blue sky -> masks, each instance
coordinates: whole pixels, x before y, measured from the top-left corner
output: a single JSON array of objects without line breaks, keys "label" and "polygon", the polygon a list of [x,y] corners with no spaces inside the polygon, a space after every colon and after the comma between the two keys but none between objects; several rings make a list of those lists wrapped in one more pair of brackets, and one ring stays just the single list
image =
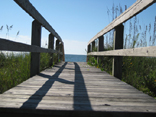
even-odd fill
[{"label": "blue sky", "polygon": [[[61,37],[64,42],[65,46],[65,54],[86,54],[85,50],[88,42],[89,40],[106,26],[109,24],[111,17],[109,18],[107,14],[107,8],[111,9],[114,2],[115,6],[120,4],[124,9],[124,5],[131,6],[132,4],[136,2],[136,0],[30,0],[30,1],[33,5],[42,15],[49,23]],[[1,0],[0,3],[1,12],[0,21],[0,27],[4,26],[3,30],[1,31],[0,32],[0,37],[3,38],[7,38],[10,40],[21,42],[29,44],[31,43],[31,24],[33,20],[28,14],[24,11],[12,0]],[[45,43],[48,43],[48,36],[49,32],[46,29],[42,28],[42,47],[46,47]],[[141,17],[141,21],[139,22],[145,22],[149,21],[149,18],[145,17],[143,17],[145,14],[149,14],[148,10],[143,14],[138,17]],[[13,28],[8,32],[10,33],[6,35],[7,31],[6,28],[6,24],[10,26],[13,25]],[[154,12],[155,11],[149,13],[152,14],[151,18],[151,22],[152,22],[152,18],[155,14]],[[149,9],[155,10],[155,9],[154,5]],[[16,35],[19,30],[20,32],[19,34],[16,38]]]}]

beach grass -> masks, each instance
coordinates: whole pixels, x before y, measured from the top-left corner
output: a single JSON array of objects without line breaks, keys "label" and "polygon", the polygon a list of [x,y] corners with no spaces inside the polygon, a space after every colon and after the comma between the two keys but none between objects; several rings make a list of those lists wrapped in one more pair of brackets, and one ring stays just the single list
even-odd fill
[{"label": "beach grass", "polygon": [[[30,53],[22,53],[14,54],[13,52],[9,53],[0,52],[0,93],[2,93],[11,88],[30,78],[30,63],[31,57]],[[43,69],[47,68],[52,66],[49,66],[50,55],[47,53],[41,53],[40,56],[40,71],[45,70]],[[56,54],[54,54],[54,60],[53,64],[56,63]]]}]

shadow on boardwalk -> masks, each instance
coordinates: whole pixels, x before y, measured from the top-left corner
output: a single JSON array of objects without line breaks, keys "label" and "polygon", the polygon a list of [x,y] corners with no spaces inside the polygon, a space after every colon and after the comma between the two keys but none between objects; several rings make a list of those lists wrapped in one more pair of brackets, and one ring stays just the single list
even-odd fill
[{"label": "shadow on boardwalk", "polygon": [[85,84],[84,79],[82,73],[78,64],[74,62],[75,66],[75,78],[74,93],[74,110],[81,110],[79,109],[83,110],[81,109],[88,110],[92,110],[91,104],[89,98]]},{"label": "shadow on boardwalk", "polygon": [[[52,76],[51,76],[44,74],[40,73],[39,76],[49,79],[45,82],[42,87],[37,90],[27,101],[23,103],[23,105],[19,108],[27,108],[36,109],[36,108],[46,94],[53,85],[55,81],[61,82],[67,84],[74,84],[74,94],[73,99],[74,97],[74,102],[73,106],[74,110],[79,110],[83,108],[88,110],[92,110],[90,101],[88,95],[84,80],[84,79],[79,66],[77,63],[74,63],[75,67],[75,82],[68,81],[63,79],[59,78],[59,74],[60,75],[67,64],[67,62],[65,62],[64,65],[62,65],[58,71]],[[51,80],[50,79],[54,79],[53,81]]]}]

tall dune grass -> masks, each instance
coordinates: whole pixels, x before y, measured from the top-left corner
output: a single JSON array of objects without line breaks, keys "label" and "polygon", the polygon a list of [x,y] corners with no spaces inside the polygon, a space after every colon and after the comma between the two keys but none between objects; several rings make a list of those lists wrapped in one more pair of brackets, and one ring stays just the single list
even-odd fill
[{"label": "tall dune grass", "polygon": [[[23,53],[17,54],[12,53],[8,54],[4,54],[3,52],[0,52],[0,93],[2,93],[7,90],[11,88],[28,79],[29,77],[30,79],[30,54],[26,53],[28,54]],[[44,70],[45,68],[50,67],[49,64],[50,57],[48,53],[41,53],[40,56],[40,71]],[[56,56],[54,53],[54,58],[56,58]],[[56,59],[54,59],[55,61],[56,61]]]}]

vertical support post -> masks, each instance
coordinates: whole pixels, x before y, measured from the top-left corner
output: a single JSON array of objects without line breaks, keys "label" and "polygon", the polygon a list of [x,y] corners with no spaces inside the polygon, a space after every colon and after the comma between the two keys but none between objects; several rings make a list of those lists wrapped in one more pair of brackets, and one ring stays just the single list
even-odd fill
[{"label": "vertical support post", "polygon": [[65,57],[64,50],[64,43],[62,41],[62,50],[63,56],[62,60],[65,61]]},{"label": "vertical support post", "polygon": [[[57,38],[56,43],[56,50],[59,51],[59,40]],[[59,54],[57,52],[57,62],[59,62]]]},{"label": "vertical support post", "polygon": [[[50,34],[49,35],[49,39],[48,48],[50,49],[54,49],[54,37],[52,33]],[[52,66],[53,64],[53,53],[49,53],[50,57],[51,57],[49,62],[49,66]]]},{"label": "vertical support post", "polygon": [[89,54],[90,50],[91,45],[89,43],[87,51]]},{"label": "vertical support post", "polygon": [[[121,49],[123,49],[123,38],[124,28],[123,24],[118,25],[120,26],[115,27],[114,36],[114,44],[113,47],[114,45],[114,50]],[[122,61],[123,57],[117,56],[113,58],[112,74],[113,76],[118,78],[121,79],[122,77]]]},{"label": "vertical support post", "polygon": [[95,51],[95,41],[93,41],[92,44],[92,53],[94,49]]},{"label": "vertical support post", "polygon": [[[62,43],[61,41],[59,48],[60,46],[60,52],[62,52]],[[63,59],[62,60],[63,56],[63,55],[60,55],[61,62]]]},{"label": "vertical support post", "polygon": [[[91,44],[90,46],[90,43],[87,47],[87,53],[91,52],[90,51]],[[88,63],[88,54],[87,56],[87,60],[86,60]]]},{"label": "vertical support post", "polygon": [[[104,36],[100,36],[98,42],[98,46],[97,51],[99,52],[100,51],[104,51]],[[97,57],[97,63],[99,63],[99,61],[100,57]]]},{"label": "vertical support post", "polygon": [[[95,39],[92,43],[92,52],[95,51]],[[97,57],[95,56],[94,57],[97,61]]]},{"label": "vertical support post", "polygon": [[[40,47],[41,45],[41,25],[38,21],[34,20],[32,23],[32,32],[31,41],[31,45],[35,45]],[[37,74],[39,74],[40,70],[40,53],[32,52],[31,53],[31,60],[30,71],[30,75],[31,77]]]}]

